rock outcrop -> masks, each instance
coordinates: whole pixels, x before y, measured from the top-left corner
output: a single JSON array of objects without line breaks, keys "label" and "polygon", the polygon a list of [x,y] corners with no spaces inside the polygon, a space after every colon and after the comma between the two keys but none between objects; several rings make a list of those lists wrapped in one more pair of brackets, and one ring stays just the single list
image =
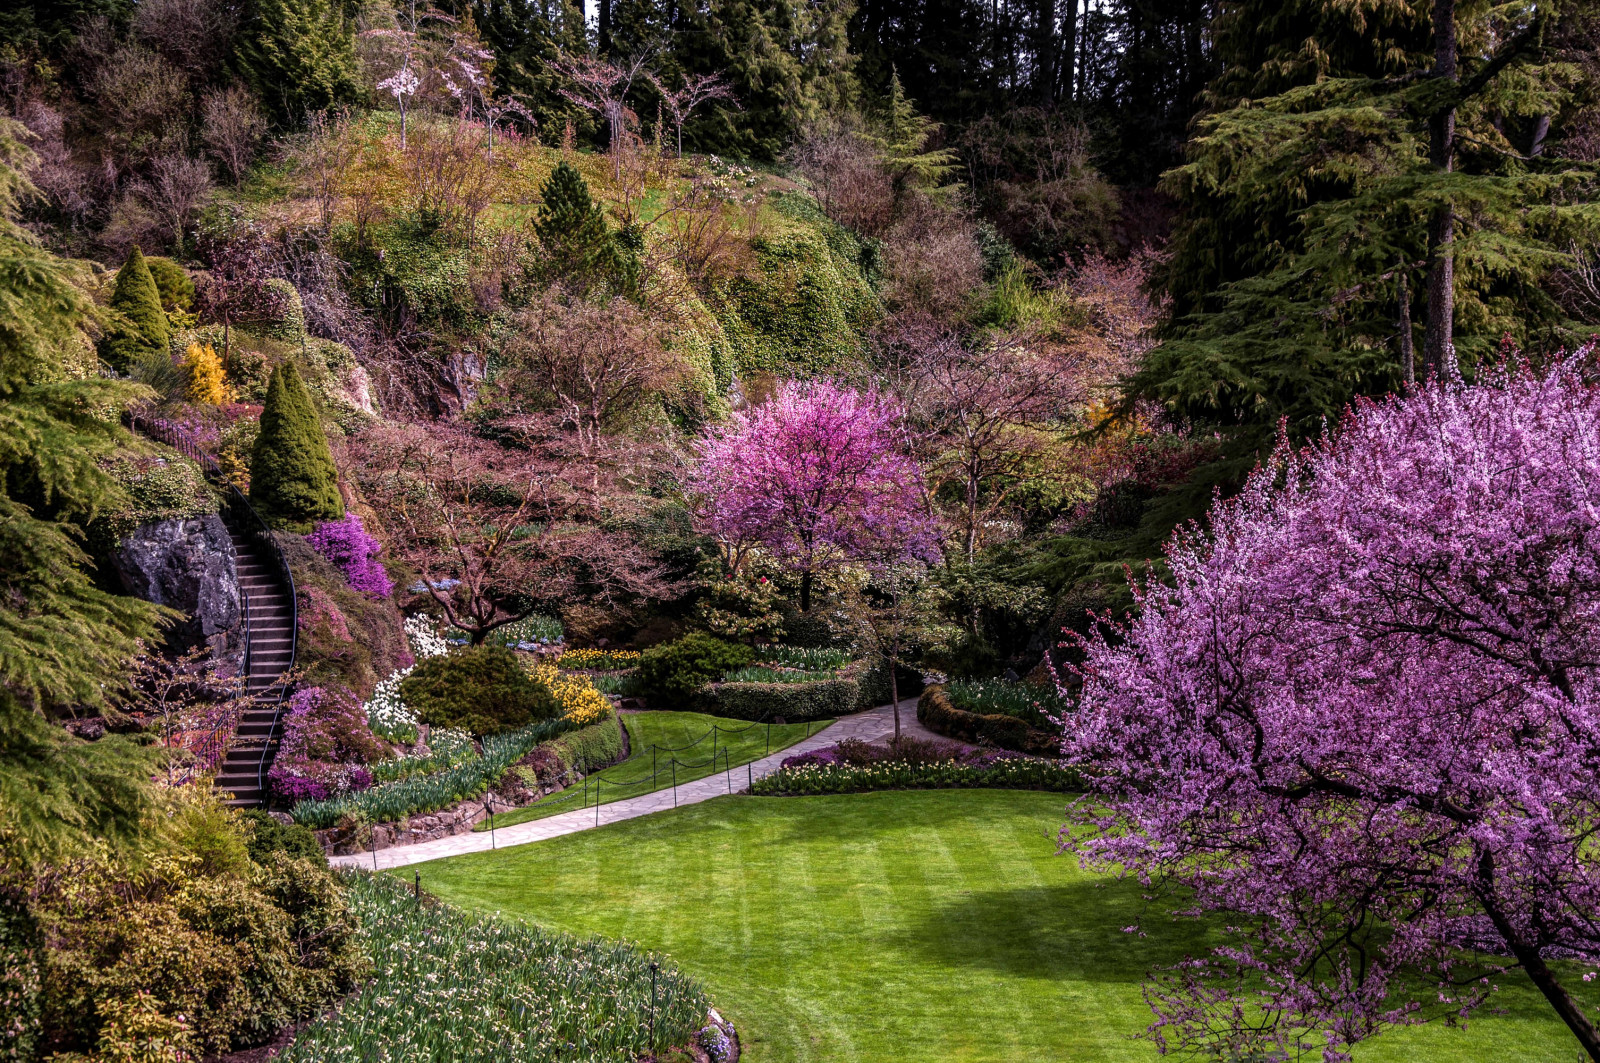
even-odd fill
[{"label": "rock outcrop", "polygon": [[218,657],[243,651],[240,594],[234,545],[220,517],[214,514],[200,517],[158,521],[141,525],[121,540],[114,553],[114,563],[128,591],[135,596],[170,607],[187,615],[172,632],[172,638],[192,645],[207,644]]}]

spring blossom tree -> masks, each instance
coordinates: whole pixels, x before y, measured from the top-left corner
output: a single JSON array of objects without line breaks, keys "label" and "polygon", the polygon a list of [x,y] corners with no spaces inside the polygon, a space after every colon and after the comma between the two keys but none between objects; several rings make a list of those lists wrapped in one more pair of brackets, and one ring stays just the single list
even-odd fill
[{"label": "spring blossom tree", "polygon": [[725,427],[702,440],[696,490],[706,499],[701,511],[710,531],[727,545],[760,544],[801,575],[800,609],[809,611],[815,575],[854,560],[883,559],[886,552],[909,556],[931,556],[936,545],[930,526],[923,519],[922,473],[909,455],[900,411],[882,395],[859,392],[827,382],[808,384],[785,382],[771,400],[751,410],[736,412]]},{"label": "spring blossom tree", "polygon": [[1234,1052],[1237,1058],[1281,1059],[1319,1050],[1324,1061],[1348,1060],[1349,1047],[1391,1025],[1464,1018],[1492,997],[1501,972],[1520,967],[1592,1059],[1600,1060],[1600,1033],[1551,959],[1600,956],[1600,866],[1594,859],[1600,812],[1600,405],[1590,350],[1560,358],[1547,372],[1502,371],[1476,386],[1440,381],[1383,403],[1364,402],[1324,441],[1296,453],[1283,444],[1238,497],[1213,508],[1210,532],[1180,531],[1168,549],[1173,583],[1143,586],[1136,618],[1081,639],[1083,693],[1064,740],[1069,761],[1092,766],[1099,799],[1080,804],[1062,839],[1088,866],[1132,875],[1149,887],[1176,886],[1192,912],[1229,912],[1227,945],[1161,974],[1145,990],[1156,1016],[1149,1033],[1163,1049]]}]

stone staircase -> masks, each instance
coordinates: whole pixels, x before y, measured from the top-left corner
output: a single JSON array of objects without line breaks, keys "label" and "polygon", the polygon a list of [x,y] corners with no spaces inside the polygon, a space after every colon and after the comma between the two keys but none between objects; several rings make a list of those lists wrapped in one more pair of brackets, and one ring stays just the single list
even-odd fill
[{"label": "stone staircase", "polygon": [[230,804],[236,807],[257,807],[265,803],[264,782],[281,736],[279,716],[286,691],[275,683],[293,664],[295,653],[293,587],[284,585],[277,559],[255,538],[238,530],[229,520],[229,531],[236,554],[236,564],[246,628],[245,668],[251,704],[241,718],[234,742],[215,776],[215,789],[232,793]]}]

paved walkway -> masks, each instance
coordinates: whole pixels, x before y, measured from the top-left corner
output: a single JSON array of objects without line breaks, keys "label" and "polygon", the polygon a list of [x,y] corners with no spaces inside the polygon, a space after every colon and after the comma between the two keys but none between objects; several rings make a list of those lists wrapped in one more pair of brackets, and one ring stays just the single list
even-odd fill
[{"label": "paved walkway", "polygon": [[[602,825],[643,816],[675,807],[671,787],[648,794],[599,806],[597,818],[594,806],[502,828],[489,832],[470,832],[429,842],[377,850],[376,856],[370,852],[329,858],[332,865],[383,869],[398,867],[494,848],[509,848],[590,829]],[[891,706],[886,705],[839,719],[817,734],[751,764],[748,772],[719,773],[676,787],[676,806],[696,803],[745,788],[747,778],[765,776],[776,770],[784,759],[853,737],[870,743],[892,737],[895,725]],[[923,739],[939,738],[917,723],[915,698],[900,702],[901,732]]]}]

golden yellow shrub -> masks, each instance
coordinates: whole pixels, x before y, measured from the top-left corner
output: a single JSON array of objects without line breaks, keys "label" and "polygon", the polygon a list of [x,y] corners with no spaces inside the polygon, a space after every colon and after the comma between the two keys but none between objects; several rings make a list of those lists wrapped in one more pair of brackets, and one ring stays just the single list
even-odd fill
[{"label": "golden yellow shrub", "polygon": [[188,396],[191,402],[210,405],[225,405],[233,402],[235,397],[233,389],[227,384],[221,359],[209,343],[204,344],[194,343],[187,348],[182,364],[189,376]]}]

